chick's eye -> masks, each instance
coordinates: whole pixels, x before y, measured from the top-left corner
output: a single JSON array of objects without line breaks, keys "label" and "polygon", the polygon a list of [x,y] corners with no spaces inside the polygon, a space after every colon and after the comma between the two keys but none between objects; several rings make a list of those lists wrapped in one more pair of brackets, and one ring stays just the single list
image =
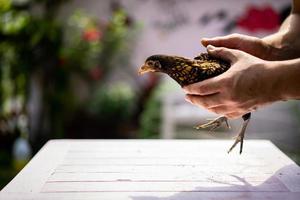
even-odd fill
[{"label": "chick's eye", "polygon": [[159,62],[155,62],[155,67],[160,68],[161,66]]},{"label": "chick's eye", "polygon": [[151,66],[153,66],[153,62],[152,61],[148,61],[148,65]]}]

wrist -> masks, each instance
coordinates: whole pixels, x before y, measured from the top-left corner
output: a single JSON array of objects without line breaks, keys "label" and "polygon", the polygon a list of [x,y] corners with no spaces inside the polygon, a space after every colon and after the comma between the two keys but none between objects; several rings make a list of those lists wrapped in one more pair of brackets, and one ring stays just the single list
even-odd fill
[{"label": "wrist", "polygon": [[282,100],[282,101],[294,99],[300,99],[300,84],[299,80],[300,74],[300,59],[292,59],[294,60],[278,61],[271,61],[269,62],[270,74],[270,88],[273,94],[273,97],[275,101]]},{"label": "wrist", "polygon": [[257,102],[261,105],[263,105],[271,103],[278,101],[283,100],[284,96],[282,93],[281,85],[282,79],[280,68],[280,66],[277,61],[263,61],[262,65],[262,69],[264,69],[259,73],[262,74],[262,80],[260,84],[261,85],[260,94],[257,96],[260,97]]},{"label": "wrist", "polygon": [[279,31],[269,36],[262,38],[263,43],[267,45],[269,50],[266,54],[268,54],[269,59],[266,60],[285,60],[299,58],[300,56],[300,42],[299,38],[300,30],[300,15],[298,14],[291,14],[287,19],[282,25]]},{"label": "wrist", "polygon": [[285,44],[284,39],[283,40],[285,33],[283,32],[278,32],[274,34],[263,38],[262,39],[263,43],[266,47],[265,58],[265,60],[269,60],[273,61],[278,60],[283,60],[285,57],[285,50],[288,46],[289,45]]}]

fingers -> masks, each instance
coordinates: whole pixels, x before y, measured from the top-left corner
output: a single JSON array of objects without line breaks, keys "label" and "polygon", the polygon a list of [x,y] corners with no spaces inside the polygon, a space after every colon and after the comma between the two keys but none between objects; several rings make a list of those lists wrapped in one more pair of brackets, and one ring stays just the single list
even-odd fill
[{"label": "fingers", "polygon": [[222,89],[222,83],[220,83],[220,76],[217,76],[203,81],[188,85],[183,87],[184,92],[191,95],[209,95],[217,93],[221,91]]},{"label": "fingers", "polygon": [[206,47],[209,45],[212,45],[218,47],[224,47],[232,49],[237,49],[248,53],[258,57],[263,58],[267,51],[268,52],[269,52],[269,48],[267,44],[264,43],[262,39],[250,36],[239,34],[232,34],[230,35],[225,36],[210,38],[203,38],[201,41],[202,45]]},{"label": "fingers", "polygon": [[205,96],[193,95],[187,94],[185,98],[188,102],[192,103],[192,104],[207,108],[208,109],[218,106],[221,106],[222,104],[221,98],[220,94],[207,95]]},{"label": "fingers", "polygon": [[207,96],[201,97],[203,96],[190,95],[186,95],[186,100],[194,105],[205,108],[206,109],[212,112],[217,114],[224,115],[227,117],[227,113],[230,113],[229,118],[237,117],[236,116],[237,114],[237,113],[232,113],[230,106],[222,104],[220,100],[220,99],[219,95],[213,95]]},{"label": "fingers", "polygon": [[208,53],[213,56],[216,57],[221,58],[223,59],[231,62],[231,64],[235,63],[237,60],[238,55],[242,53],[241,52],[237,50],[227,48],[223,47],[215,47],[211,45],[208,45],[207,48]]},{"label": "fingers", "polygon": [[211,38],[203,38],[201,41],[202,45],[206,47],[207,46],[210,44],[210,45],[217,46],[221,46],[229,48],[236,48],[241,40],[242,40],[243,36],[239,34],[232,34],[230,35],[217,37]]},{"label": "fingers", "polygon": [[235,33],[229,35],[216,37],[212,38],[203,38],[201,41],[202,45],[206,47],[206,46],[210,44],[214,46],[221,46],[229,48],[236,48],[242,45],[241,44],[241,43],[249,41],[252,41],[257,38],[253,37]]},{"label": "fingers", "polygon": [[186,95],[186,101],[187,101],[197,106],[202,107],[212,112],[217,114],[224,115],[228,118],[231,119],[235,119],[240,117],[246,113],[246,111],[237,110],[234,106],[227,105],[225,104],[221,101],[222,97],[221,98],[220,94],[213,94],[215,95],[204,96],[190,95]]}]

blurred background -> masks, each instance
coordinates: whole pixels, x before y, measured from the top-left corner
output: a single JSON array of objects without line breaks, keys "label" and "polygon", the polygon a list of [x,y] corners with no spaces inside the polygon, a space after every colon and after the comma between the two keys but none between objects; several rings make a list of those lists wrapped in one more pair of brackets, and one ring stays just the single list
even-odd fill
[{"label": "blurred background", "polygon": [[[200,45],[200,38],[229,34],[236,32],[261,37],[275,32],[290,11],[290,0],[229,0],[225,1],[217,0],[206,1],[202,0],[102,0],[0,0],[0,189],[5,186],[44,144],[50,139],[72,138],[79,139],[89,138],[98,139],[162,138],[167,139],[175,138],[212,139],[232,139],[241,124],[241,120],[231,120],[232,130],[221,129],[213,134],[206,131],[196,131],[192,126],[217,116],[202,109],[192,106],[184,101],[184,95],[179,86],[167,76],[152,74],[139,77],[136,70],[149,55],[160,53],[192,57],[207,50]],[[246,138],[270,140],[299,164],[300,160],[300,103],[296,101],[276,103],[255,112],[249,126]]]}]

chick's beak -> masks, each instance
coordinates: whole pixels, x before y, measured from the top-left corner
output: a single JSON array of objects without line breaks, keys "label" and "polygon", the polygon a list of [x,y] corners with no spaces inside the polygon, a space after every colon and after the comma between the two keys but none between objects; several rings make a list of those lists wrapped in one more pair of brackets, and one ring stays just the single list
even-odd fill
[{"label": "chick's beak", "polygon": [[141,66],[138,72],[139,75],[141,75],[148,72],[153,72],[157,71],[150,66],[146,64],[145,64]]}]

